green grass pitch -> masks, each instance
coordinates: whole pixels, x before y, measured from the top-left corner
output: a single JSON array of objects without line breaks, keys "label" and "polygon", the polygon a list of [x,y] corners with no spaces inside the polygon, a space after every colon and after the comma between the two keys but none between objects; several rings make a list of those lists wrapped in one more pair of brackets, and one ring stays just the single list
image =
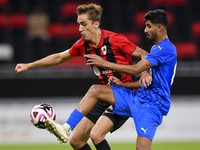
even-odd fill
[{"label": "green grass pitch", "polygon": [[[23,145],[15,144],[8,145],[0,145],[0,150],[73,150],[70,146],[69,144],[25,144]],[[152,144],[152,150],[200,150],[200,141],[196,141],[198,142],[161,142],[163,143],[156,142]],[[112,150],[134,150],[136,146],[135,143],[111,143],[110,145]],[[95,150],[94,146],[91,144],[90,144],[92,149]]]}]

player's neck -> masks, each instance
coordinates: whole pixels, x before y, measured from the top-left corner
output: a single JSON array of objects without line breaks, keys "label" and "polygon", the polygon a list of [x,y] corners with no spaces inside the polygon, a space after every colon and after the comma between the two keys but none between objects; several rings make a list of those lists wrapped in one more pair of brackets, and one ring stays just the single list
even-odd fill
[{"label": "player's neck", "polygon": [[168,35],[166,34],[162,35],[161,35],[155,40],[154,44],[155,42],[155,46],[156,45],[161,42],[165,39],[169,38],[168,37]]},{"label": "player's neck", "polygon": [[95,48],[98,46],[101,39],[101,32],[103,32],[99,29],[95,34],[93,38],[90,42]]}]

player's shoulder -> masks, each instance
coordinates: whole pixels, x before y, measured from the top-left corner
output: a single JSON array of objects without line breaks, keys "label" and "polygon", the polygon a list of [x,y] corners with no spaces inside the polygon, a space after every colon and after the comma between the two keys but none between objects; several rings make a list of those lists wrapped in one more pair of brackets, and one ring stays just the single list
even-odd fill
[{"label": "player's shoulder", "polygon": [[105,37],[109,37],[108,36],[113,38],[118,37],[125,37],[125,35],[123,35],[123,34],[111,31],[105,30],[102,29],[102,31]]},{"label": "player's shoulder", "polygon": [[82,38],[81,38],[75,42],[74,45],[76,48],[84,46],[85,40]]},{"label": "player's shoulder", "polygon": [[114,43],[115,45],[121,43],[119,42],[123,42],[129,40],[125,37],[126,36],[120,33],[112,32],[114,31],[103,30],[103,38],[105,38],[109,37],[109,41],[111,45],[112,44]]},{"label": "player's shoulder", "polygon": [[171,41],[167,38],[167,39],[164,40],[160,43],[158,45],[166,47],[166,48],[169,47],[175,48],[175,47]]},{"label": "player's shoulder", "polygon": [[164,40],[158,44],[153,46],[152,48],[154,52],[155,49],[155,52],[160,53],[158,54],[168,56],[166,55],[171,56],[173,56],[171,55],[176,56],[177,55],[176,52],[176,48],[173,43],[170,43],[172,42],[168,39],[166,39]]},{"label": "player's shoulder", "polygon": [[176,52],[176,48],[174,44],[168,39],[165,39],[164,41],[160,43],[160,47],[164,47],[162,48],[166,49],[171,52]]},{"label": "player's shoulder", "polygon": [[83,45],[85,41],[83,38],[81,38],[74,43],[78,45]]}]

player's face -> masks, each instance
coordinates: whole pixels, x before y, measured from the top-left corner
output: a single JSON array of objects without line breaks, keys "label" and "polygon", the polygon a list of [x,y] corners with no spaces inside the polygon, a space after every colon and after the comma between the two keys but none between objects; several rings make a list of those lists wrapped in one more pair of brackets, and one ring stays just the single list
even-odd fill
[{"label": "player's face", "polygon": [[86,14],[82,14],[78,16],[77,21],[79,25],[79,30],[81,34],[81,36],[85,39],[83,40],[90,41],[91,41],[95,35],[95,34],[97,30],[95,30],[99,27],[96,25],[96,22],[93,23],[91,19],[90,21],[88,18],[88,15]]},{"label": "player's face", "polygon": [[151,40],[156,41],[157,37],[157,32],[158,26],[155,24],[151,23],[150,19],[149,21],[148,19],[145,24],[146,24],[146,26],[144,32],[145,32],[148,39]]}]

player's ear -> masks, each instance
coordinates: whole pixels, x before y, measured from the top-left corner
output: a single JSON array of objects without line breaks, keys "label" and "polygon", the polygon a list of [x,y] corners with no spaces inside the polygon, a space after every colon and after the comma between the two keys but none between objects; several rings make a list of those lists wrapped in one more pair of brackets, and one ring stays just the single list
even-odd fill
[{"label": "player's ear", "polygon": [[94,24],[95,29],[98,29],[100,24],[100,22],[99,21],[95,21]]},{"label": "player's ear", "polygon": [[158,27],[158,32],[162,32],[163,28],[164,29],[163,25],[159,24]]}]

